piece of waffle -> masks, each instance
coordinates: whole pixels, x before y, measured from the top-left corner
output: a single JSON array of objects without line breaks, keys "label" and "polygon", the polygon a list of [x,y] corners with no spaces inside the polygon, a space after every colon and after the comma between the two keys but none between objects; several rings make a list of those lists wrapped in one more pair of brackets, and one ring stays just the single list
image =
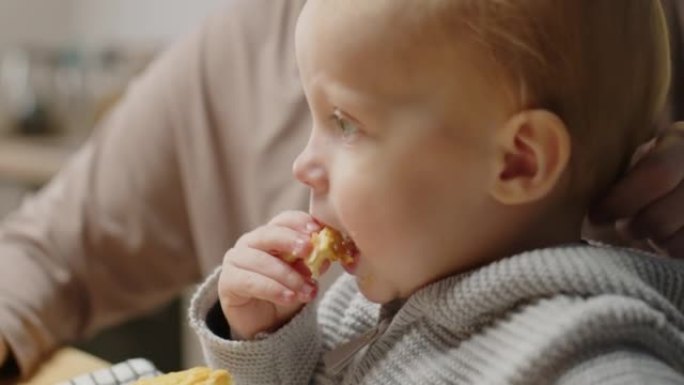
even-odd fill
[{"label": "piece of waffle", "polygon": [[[331,261],[329,262],[339,261],[343,264],[349,264],[353,263],[353,259],[351,247],[341,234],[337,231],[329,227],[324,227],[320,232],[312,234],[311,241],[313,246],[313,250],[309,256],[304,259],[304,262],[311,272],[313,279],[318,279],[320,275],[320,271],[325,261]],[[286,262],[291,263],[298,259],[293,255],[289,255],[284,258]]]},{"label": "piece of waffle", "polygon": [[134,385],[234,385],[231,375],[225,370],[215,370],[205,367],[196,367],[191,369],[166,374],[151,378],[138,380]]}]

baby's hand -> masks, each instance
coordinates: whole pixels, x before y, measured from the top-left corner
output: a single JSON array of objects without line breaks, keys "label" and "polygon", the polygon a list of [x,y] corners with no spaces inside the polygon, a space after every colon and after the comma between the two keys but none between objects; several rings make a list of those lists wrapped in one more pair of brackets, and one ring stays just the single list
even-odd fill
[{"label": "baby's hand", "polygon": [[624,236],[633,240],[647,240],[656,250],[674,257],[684,258],[684,121],[674,125],[661,137],[653,145],[636,163],[624,178],[618,182],[596,209],[590,214],[594,223],[603,224],[614,223]]},{"label": "baby's hand", "polygon": [[311,251],[310,237],[312,232],[320,231],[320,227],[311,216],[303,212],[289,211],[277,216],[266,225],[244,235],[237,241],[236,245],[225,254],[218,286],[219,299],[223,313],[228,321],[233,339],[252,339],[257,333],[273,331],[291,319],[304,305],[315,298],[317,287],[306,267],[302,263],[292,266],[284,261],[282,257],[292,255],[301,258],[306,257]]}]

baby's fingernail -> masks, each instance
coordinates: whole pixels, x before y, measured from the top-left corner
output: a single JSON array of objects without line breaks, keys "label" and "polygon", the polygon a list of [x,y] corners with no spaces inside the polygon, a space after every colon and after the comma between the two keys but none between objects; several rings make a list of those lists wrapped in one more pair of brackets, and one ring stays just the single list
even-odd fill
[{"label": "baby's fingernail", "polygon": [[313,298],[316,289],[314,287],[307,285],[306,285],[300,290],[299,294],[300,300],[305,301],[307,301]]},{"label": "baby's fingernail", "polygon": [[309,296],[314,292],[314,288],[313,287],[309,285],[306,285],[302,288],[301,293],[308,296]]},{"label": "baby's fingernail", "polygon": [[285,301],[290,302],[292,302],[293,301],[295,297],[295,293],[294,292],[290,290],[287,290],[282,293],[282,297]]},{"label": "baby's fingernail", "polygon": [[309,242],[310,241],[306,240],[300,238],[295,241],[295,245],[294,245],[292,253],[295,255],[299,256],[303,253]]},{"label": "baby's fingernail", "polygon": [[316,232],[320,230],[321,228],[321,226],[314,222],[308,222],[306,226],[306,230],[310,233]]}]

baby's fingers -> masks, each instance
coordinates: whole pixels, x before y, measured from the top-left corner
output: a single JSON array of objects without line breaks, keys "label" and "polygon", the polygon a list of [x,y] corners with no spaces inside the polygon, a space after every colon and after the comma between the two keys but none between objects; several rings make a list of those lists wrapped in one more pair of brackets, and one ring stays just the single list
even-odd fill
[{"label": "baby's fingers", "polygon": [[266,225],[244,235],[237,242],[236,247],[243,248],[250,248],[259,250],[280,256],[291,254],[302,258],[311,252],[312,248],[309,235],[297,231],[287,227],[271,225]]},{"label": "baby's fingers", "polygon": [[[232,269],[239,272],[247,282],[234,281],[232,285],[239,286],[232,290],[239,295],[244,295],[248,292],[253,292],[253,297],[282,304],[288,304],[295,300],[307,302],[312,298],[316,288],[301,274],[294,268],[284,261],[264,252],[253,249],[244,249],[228,257],[228,264],[232,265]],[[268,281],[254,279],[253,274],[265,277]],[[259,283],[267,285],[263,288],[258,288]]]},{"label": "baby's fingers", "polygon": [[300,211],[284,211],[273,218],[268,224],[274,225],[288,227],[306,234],[310,234],[321,230],[322,226],[316,222],[314,218],[310,214]]},{"label": "baby's fingers", "polygon": [[292,305],[298,301],[296,293],[278,282],[268,277],[249,271],[244,271],[237,277],[232,277],[233,283],[230,290],[223,290],[218,293],[224,299],[223,303],[228,307],[240,307],[254,300],[260,300],[275,304],[282,306]]}]

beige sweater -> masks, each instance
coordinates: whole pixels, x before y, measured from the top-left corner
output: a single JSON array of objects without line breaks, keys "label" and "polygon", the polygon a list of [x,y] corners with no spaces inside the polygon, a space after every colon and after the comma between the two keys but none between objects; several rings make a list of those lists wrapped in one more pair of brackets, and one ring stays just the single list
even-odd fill
[{"label": "beige sweater", "polygon": [[65,341],[76,339],[162,304],[189,284],[199,281],[218,265],[225,252],[241,233],[253,228],[285,208],[305,208],[307,192],[291,178],[291,163],[306,141],[309,125],[307,107],[299,85],[294,57],[293,36],[295,20],[305,0],[226,0],[226,8],[209,18],[200,29],[170,49],[131,86],[123,101],[99,128],[97,133],[49,186],[29,199],[0,225],[0,337],[8,341],[24,374],[34,368],[44,354]]},{"label": "beige sweater", "polygon": [[307,140],[309,124],[308,109],[298,81],[293,42],[295,22],[304,0],[229,0],[224,10],[209,18],[202,28],[171,49],[131,86],[124,100],[62,173],[44,190],[27,200],[19,211],[7,218],[0,228],[0,334],[10,345],[23,373],[33,369],[45,353],[61,344],[156,307],[215,269],[238,236],[285,209],[306,208],[307,192],[291,175],[291,163]]}]

